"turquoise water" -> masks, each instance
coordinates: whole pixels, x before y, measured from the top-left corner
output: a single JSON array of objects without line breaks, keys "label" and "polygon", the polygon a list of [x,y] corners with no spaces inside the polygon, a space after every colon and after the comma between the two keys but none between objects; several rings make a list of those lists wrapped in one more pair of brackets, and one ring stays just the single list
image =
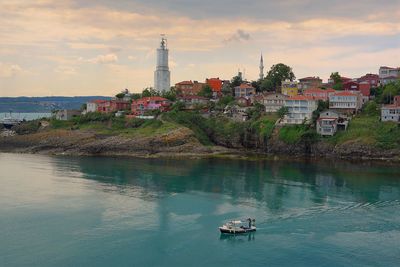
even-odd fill
[{"label": "turquoise water", "polygon": [[[266,266],[400,266],[400,172],[398,167],[378,166],[367,164],[333,163],[262,162],[216,160],[169,160],[151,159],[54,157],[34,155],[0,154],[0,266]],[[226,219],[257,217],[258,231],[252,235],[228,237],[219,235],[218,228]]]}]

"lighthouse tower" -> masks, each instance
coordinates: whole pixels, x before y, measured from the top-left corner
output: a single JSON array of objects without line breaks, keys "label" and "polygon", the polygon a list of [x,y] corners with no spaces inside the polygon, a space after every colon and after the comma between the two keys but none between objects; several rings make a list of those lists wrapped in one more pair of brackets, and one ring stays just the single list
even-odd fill
[{"label": "lighthouse tower", "polygon": [[168,56],[167,39],[163,36],[162,35],[160,46],[157,50],[157,62],[156,69],[154,73],[154,89],[158,91],[166,91],[170,90],[170,73],[168,65]]},{"label": "lighthouse tower", "polygon": [[261,53],[260,64],[259,68],[260,72],[259,74],[259,78],[261,81],[264,77],[264,74],[263,70],[264,72],[263,57]]}]

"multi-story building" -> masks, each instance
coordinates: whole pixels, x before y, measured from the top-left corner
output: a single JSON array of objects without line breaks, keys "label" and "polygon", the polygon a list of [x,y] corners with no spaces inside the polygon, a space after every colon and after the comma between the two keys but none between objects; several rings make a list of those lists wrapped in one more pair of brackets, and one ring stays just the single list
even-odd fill
[{"label": "multi-story building", "polygon": [[153,96],[151,97],[144,97],[140,99],[133,101],[131,105],[131,108],[133,115],[144,115],[145,112],[148,111],[154,110],[167,111],[170,105],[170,101],[168,99],[161,97],[157,96]]},{"label": "multi-story building", "polygon": [[213,92],[213,94],[214,96],[219,95],[221,94],[222,86],[223,81],[218,78],[208,78],[210,79],[206,79],[206,84],[210,86]]},{"label": "multi-story building", "polygon": [[316,110],[318,105],[316,100],[313,98],[299,95],[297,96],[292,96],[285,100],[285,105],[288,109],[288,113],[284,117],[281,123],[286,124],[295,124],[310,123],[312,119],[312,113]]},{"label": "multi-story building", "polygon": [[244,83],[243,83],[239,86],[237,86],[233,89],[235,89],[235,96],[236,98],[243,97],[249,97],[254,96],[256,92],[255,93],[255,88],[248,84]]},{"label": "multi-story building", "polygon": [[346,114],[347,113],[351,114],[355,114],[357,111],[361,109],[363,102],[362,98],[362,94],[358,91],[340,91],[342,92],[337,92],[333,94],[329,97],[329,108],[338,112]]},{"label": "multi-story building", "polygon": [[289,98],[288,96],[282,94],[276,93],[269,93],[271,94],[259,95],[258,95],[254,97],[255,101],[265,106],[265,111],[269,113],[272,112],[276,112],[282,107],[285,105],[285,100]]},{"label": "multi-story building", "polygon": [[312,89],[308,89],[303,92],[303,95],[308,97],[312,97],[316,100],[328,101],[330,95],[334,94],[336,91],[333,89],[326,89],[326,90],[318,88],[310,88]]},{"label": "multi-story building", "polygon": [[395,96],[394,99],[394,103],[390,105],[384,105],[381,109],[381,120],[384,121],[391,121],[395,122],[400,123],[400,96]]},{"label": "multi-story building", "polygon": [[379,79],[381,84],[383,85],[387,84],[391,82],[397,81],[400,77],[400,67],[394,68],[393,67],[381,66],[379,69]]},{"label": "multi-story building", "polygon": [[326,110],[320,113],[320,117],[318,118],[316,123],[317,133],[324,136],[333,136],[337,131],[338,126],[339,114],[338,113],[331,110]]},{"label": "multi-story building", "polygon": [[322,84],[322,79],[321,79],[318,77],[307,77],[299,79],[298,88],[300,92],[305,92],[303,91],[312,88],[319,88]]},{"label": "multi-story building", "polygon": [[357,82],[361,84],[362,83],[367,83],[369,84],[371,88],[376,87],[379,85],[379,75],[375,74],[367,74],[357,79]]},{"label": "multi-story building", "polygon": [[294,96],[298,95],[298,83],[295,81],[285,80],[287,81],[283,81],[281,87],[281,92],[283,95],[290,96]]},{"label": "multi-story building", "polygon": [[175,89],[181,92],[179,93],[183,96],[194,95],[198,95],[198,94],[201,90],[205,84],[206,83],[200,83],[197,81],[183,81],[175,84]]}]

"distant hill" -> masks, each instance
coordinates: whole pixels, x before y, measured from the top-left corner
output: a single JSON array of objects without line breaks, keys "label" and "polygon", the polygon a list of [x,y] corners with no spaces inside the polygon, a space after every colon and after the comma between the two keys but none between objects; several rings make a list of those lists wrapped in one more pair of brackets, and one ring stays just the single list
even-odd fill
[{"label": "distant hill", "polygon": [[102,99],[106,100],[111,98],[110,97],[100,96],[77,96],[73,97],[55,96],[49,97],[0,97],[0,112],[10,112],[8,111],[17,112],[50,112],[54,110],[65,109],[78,109],[85,103],[91,100],[98,99]]}]

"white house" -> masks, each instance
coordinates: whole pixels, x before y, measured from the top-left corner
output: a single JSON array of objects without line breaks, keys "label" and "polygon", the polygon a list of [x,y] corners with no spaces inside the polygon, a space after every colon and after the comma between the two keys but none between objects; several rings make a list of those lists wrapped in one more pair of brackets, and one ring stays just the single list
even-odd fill
[{"label": "white house", "polygon": [[333,136],[337,131],[338,125],[339,115],[337,112],[329,110],[324,110],[326,111],[321,112],[319,117],[316,123],[317,133],[324,136]]},{"label": "white house", "polygon": [[394,104],[388,105],[384,105],[381,109],[381,120],[384,121],[391,121],[395,122],[400,123],[400,96],[395,96],[394,99]]},{"label": "white house", "polygon": [[329,96],[329,109],[331,109],[341,113],[350,113],[354,114],[355,113],[360,109],[361,109],[363,102],[362,98],[362,94],[358,91],[340,91],[342,92],[337,92]]},{"label": "white house", "polygon": [[400,77],[400,67],[396,68],[384,66],[381,66],[379,69],[379,75],[380,83],[383,85],[393,82],[399,79]]},{"label": "white house", "polygon": [[300,95],[296,96],[293,96],[285,100],[285,104],[284,106],[288,108],[288,112],[283,119],[281,123],[286,124],[302,124],[303,122],[310,123],[312,118],[312,113],[316,110],[318,106],[317,102],[314,98]]}]

